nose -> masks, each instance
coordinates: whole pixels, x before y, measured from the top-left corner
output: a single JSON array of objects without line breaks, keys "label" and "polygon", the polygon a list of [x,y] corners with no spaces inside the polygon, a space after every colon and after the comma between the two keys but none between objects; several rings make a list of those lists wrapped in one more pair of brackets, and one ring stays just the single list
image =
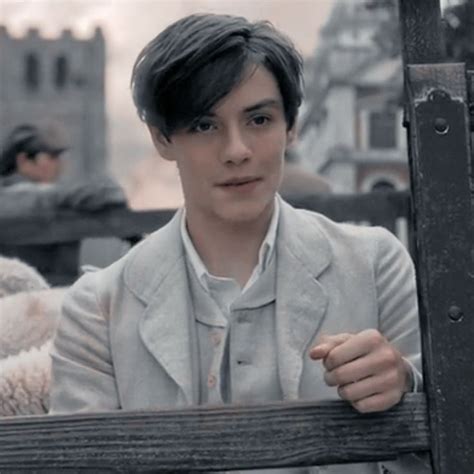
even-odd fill
[{"label": "nose", "polygon": [[239,165],[244,162],[249,160],[251,157],[251,149],[248,142],[248,138],[244,132],[239,126],[233,126],[228,129],[225,139],[224,146],[222,152],[222,161],[227,164]]}]

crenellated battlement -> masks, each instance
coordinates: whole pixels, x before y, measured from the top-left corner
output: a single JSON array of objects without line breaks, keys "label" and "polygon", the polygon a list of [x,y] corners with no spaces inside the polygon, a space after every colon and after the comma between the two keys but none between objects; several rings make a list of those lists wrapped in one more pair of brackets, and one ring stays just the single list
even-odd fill
[{"label": "crenellated battlement", "polygon": [[89,38],[78,38],[71,29],[65,28],[55,37],[45,36],[37,27],[31,27],[21,35],[14,35],[5,25],[0,25],[0,140],[11,128],[20,123],[59,123],[71,138],[69,173],[73,179],[86,178],[102,170],[105,162],[105,41],[101,28],[97,27]]},{"label": "crenellated battlement", "polygon": [[80,43],[90,43],[95,41],[102,42],[104,41],[104,37],[102,29],[100,26],[96,26],[93,32],[89,37],[85,38],[77,36],[71,28],[63,28],[60,33],[54,37],[42,35],[40,29],[34,26],[29,27],[23,34],[17,34],[11,33],[6,25],[0,24],[0,38],[8,39],[13,41],[30,40],[32,39],[47,42],[61,42],[62,40],[73,41]]}]

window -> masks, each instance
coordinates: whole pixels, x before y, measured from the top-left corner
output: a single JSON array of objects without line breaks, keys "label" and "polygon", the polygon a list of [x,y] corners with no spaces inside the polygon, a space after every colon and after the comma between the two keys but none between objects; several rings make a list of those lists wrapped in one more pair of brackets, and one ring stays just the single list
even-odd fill
[{"label": "window", "polygon": [[370,113],[369,120],[369,148],[380,149],[389,149],[397,147],[397,115],[396,111],[386,111],[374,111]]},{"label": "window", "polygon": [[59,56],[56,60],[55,64],[54,77],[55,84],[57,89],[63,89],[66,85],[68,79],[69,73],[68,60],[63,56]]},{"label": "window", "polygon": [[33,53],[27,53],[25,60],[25,83],[28,90],[34,91],[38,89],[40,84],[40,64],[37,56]]}]

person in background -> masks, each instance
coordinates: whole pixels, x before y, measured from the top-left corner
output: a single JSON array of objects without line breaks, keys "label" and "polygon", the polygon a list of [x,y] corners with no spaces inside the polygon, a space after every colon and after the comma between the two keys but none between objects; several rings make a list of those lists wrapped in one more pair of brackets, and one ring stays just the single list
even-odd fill
[{"label": "person in background", "polygon": [[2,199],[0,203],[0,215],[35,213],[39,211],[54,212],[58,209],[65,208],[94,212],[112,206],[126,206],[126,198],[122,189],[109,178],[103,176],[83,182],[72,184],[63,184],[58,182],[63,166],[61,155],[67,150],[67,146],[58,142],[52,134],[45,129],[29,124],[22,124],[14,128],[6,138],[0,150],[0,191]]},{"label": "person in background", "polygon": [[6,139],[2,147],[2,151],[0,163],[0,175],[2,178],[2,186],[8,186],[27,181],[41,183],[50,183],[54,182],[59,178],[62,166],[61,155],[68,148],[50,139],[36,127],[32,125],[25,124],[15,127]]},{"label": "person in background", "polygon": [[[14,219],[20,217],[40,216],[46,221],[55,219],[61,211],[70,210],[91,213],[119,207],[128,207],[125,194],[121,187],[109,177],[102,176],[75,183],[64,183],[59,180],[63,169],[62,155],[68,148],[65,144],[60,142],[51,130],[31,124],[22,124],[13,128],[2,144],[0,151],[0,220]],[[78,270],[62,267],[61,261],[72,261],[71,252],[76,252],[72,245],[65,244],[31,245],[1,244],[0,255],[16,257],[32,265],[42,274],[48,277],[51,284],[63,283],[64,278],[71,279]],[[95,255],[110,254],[108,264],[123,254],[123,247],[130,247],[119,240],[95,242],[91,246]],[[86,256],[81,263],[97,265],[97,261]],[[57,281],[55,275],[60,273],[66,275]]]},{"label": "person in background", "polygon": [[[302,99],[302,59],[289,39],[267,22],[251,22],[240,16],[201,14],[188,16],[170,25],[142,50],[133,68],[132,91],[139,115],[144,122],[161,157],[177,164],[186,203],[169,222],[108,268],[85,274],[68,292],[52,349],[53,371],[50,414],[119,410],[152,409],[226,403],[252,403],[288,400],[344,400],[362,413],[387,410],[397,404],[405,393],[422,389],[419,328],[414,267],[404,246],[385,229],[336,223],[317,213],[293,208],[278,195],[285,153],[294,141],[298,109]],[[266,471],[282,473],[420,474],[428,471],[419,458],[409,455],[389,462]]]}]

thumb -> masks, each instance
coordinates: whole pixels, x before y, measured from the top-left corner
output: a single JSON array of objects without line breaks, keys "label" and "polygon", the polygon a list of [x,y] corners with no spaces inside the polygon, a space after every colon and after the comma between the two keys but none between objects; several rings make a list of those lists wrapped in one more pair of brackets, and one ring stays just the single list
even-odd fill
[{"label": "thumb", "polygon": [[347,341],[352,335],[348,333],[341,333],[334,335],[324,335],[319,338],[317,345],[313,346],[310,350],[309,355],[311,359],[316,360],[320,360],[326,358],[331,350]]}]

